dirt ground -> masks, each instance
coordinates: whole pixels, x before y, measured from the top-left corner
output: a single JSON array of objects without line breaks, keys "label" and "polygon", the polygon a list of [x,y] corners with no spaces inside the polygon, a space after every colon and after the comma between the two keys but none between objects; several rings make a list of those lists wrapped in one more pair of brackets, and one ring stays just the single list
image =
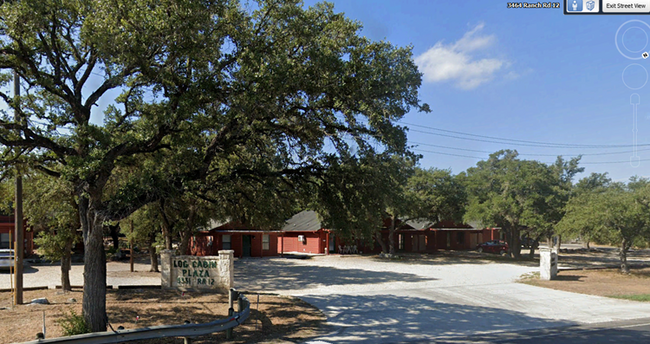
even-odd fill
[{"label": "dirt ground", "polygon": [[592,270],[576,270],[560,271],[556,280],[547,281],[539,280],[538,274],[523,278],[521,282],[537,286],[572,292],[602,296],[613,296],[643,294],[650,294],[650,268],[642,268],[640,269],[632,269],[630,275],[620,273],[618,269]]},{"label": "dirt ground", "polygon": [[[207,293],[168,291],[157,289],[130,289],[125,290],[107,290],[107,311],[110,324],[116,329],[120,326],[130,329],[159,325],[183,324],[185,320],[195,323],[208,322],[227,315],[228,299],[226,295]],[[257,294],[246,295],[251,302],[251,315],[245,324],[239,326],[234,330],[235,340],[226,343],[248,343],[294,341],[312,337],[320,333],[320,329],[326,318],[318,309],[297,299],[272,295],[259,295],[259,305],[257,301]],[[54,338],[62,335],[62,330],[57,320],[73,311],[81,315],[82,292],[75,290],[69,293],[53,290],[25,291],[24,296],[25,303],[42,296],[48,299],[50,305],[21,305],[11,309],[11,293],[0,293],[0,324],[0,343],[9,343],[35,340],[37,332],[42,332],[43,312],[45,312],[46,338]],[[225,342],[225,333],[221,333],[193,338],[193,343],[204,343]],[[184,343],[181,338],[164,338],[130,343],[160,344],[165,343]]]}]

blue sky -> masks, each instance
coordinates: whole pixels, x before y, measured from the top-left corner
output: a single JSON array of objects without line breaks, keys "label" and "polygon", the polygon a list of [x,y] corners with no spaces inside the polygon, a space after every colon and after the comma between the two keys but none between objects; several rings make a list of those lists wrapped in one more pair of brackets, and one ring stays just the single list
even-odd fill
[{"label": "blue sky", "polygon": [[[373,40],[387,40],[398,46],[412,46],[415,60],[424,74],[420,95],[421,100],[431,106],[432,114],[411,112],[401,121],[410,128],[409,141],[423,158],[420,162],[423,167],[451,168],[454,173],[460,173],[499,149],[517,149],[522,158],[550,162],[558,155],[569,157],[584,154],[582,161],[587,173],[608,172],[613,179],[623,181],[634,175],[650,176],[650,84],[645,85],[650,59],[639,59],[643,51],[650,51],[650,15],[563,15],[563,9],[508,9],[506,0],[459,1],[451,0],[334,0],[335,10],[363,24],[362,34]],[[630,164],[633,140],[633,108],[630,102],[632,94],[638,94],[638,154],[641,163],[635,167]],[[102,112],[121,91],[114,90],[100,99],[93,113],[93,121],[101,124]],[[563,144],[557,147],[528,145],[524,142],[501,142],[476,135],[515,140]],[[89,86],[96,87],[100,80],[91,78]],[[305,0],[305,6],[314,5],[316,0]],[[586,145],[606,146],[598,148],[578,147]],[[619,49],[636,60],[631,60],[622,55]],[[462,133],[442,132],[438,129]]]},{"label": "blue sky", "polygon": [[[496,150],[508,148],[517,150],[523,158],[551,162],[557,154],[568,157],[583,154],[585,172],[608,172],[614,180],[626,180],[632,175],[650,176],[650,146],[639,146],[640,165],[634,168],[630,163],[633,140],[633,108],[629,101],[633,93],[639,94],[638,123],[638,145],[650,143],[650,84],[643,86],[650,59],[629,60],[620,53],[616,45],[617,40],[622,51],[637,58],[650,49],[650,16],[614,15],[563,15],[563,9],[507,9],[507,1],[355,0],[332,1],[336,10],[364,24],[362,34],[373,40],[385,39],[398,46],[412,45],[415,59],[424,75],[419,98],[431,106],[432,114],[410,113],[402,121],[410,124],[409,141],[451,148],[420,145],[414,149],[425,157],[420,161],[423,167],[451,168],[455,174],[463,171]],[[422,126],[470,134],[517,140],[567,144],[561,147],[533,147],[520,144],[476,141],[477,137],[444,133],[448,135],[472,138],[467,140],[423,133],[439,132]],[[625,146],[621,147],[582,148],[578,145]],[[462,155],[466,157],[438,154],[433,152]],[[644,21],[626,23],[633,19]],[[306,1],[307,6],[317,1]]]}]

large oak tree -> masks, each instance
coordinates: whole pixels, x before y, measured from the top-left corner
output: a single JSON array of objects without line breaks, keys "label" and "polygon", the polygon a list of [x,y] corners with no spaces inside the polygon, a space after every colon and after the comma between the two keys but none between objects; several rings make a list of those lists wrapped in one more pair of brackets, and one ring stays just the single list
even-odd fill
[{"label": "large oak tree", "polygon": [[[387,42],[373,42],[359,35],[360,25],[333,11],[332,5],[320,4],[305,10],[299,1],[260,0],[252,11],[235,0],[27,0],[2,3],[0,10],[0,82],[6,90],[13,69],[21,76],[23,96],[15,100],[7,92],[0,92],[0,98],[17,115],[0,114],[0,144],[4,148],[3,157],[21,153],[35,168],[71,183],[77,197],[85,248],[83,317],[93,331],[105,331],[107,322],[105,302],[106,266],[101,232],[106,221],[123,219],[143,205],[191,190],[217,193],[219,186],[249,180],[269,188],[297,189],[320,178],[343,155],[357,159],[378,149],[400,155],[406,150],[404,129],[393,124],[411,109],[428,110],[416,97],[422,78],[413,61],[410,48],[398,48]],[[127,178],[112,178],[116,169],[133,163],[133,159],[156,159],[163,168],[147,168]],[[99,103],[111,104],[102,115],[92,111]]]}]

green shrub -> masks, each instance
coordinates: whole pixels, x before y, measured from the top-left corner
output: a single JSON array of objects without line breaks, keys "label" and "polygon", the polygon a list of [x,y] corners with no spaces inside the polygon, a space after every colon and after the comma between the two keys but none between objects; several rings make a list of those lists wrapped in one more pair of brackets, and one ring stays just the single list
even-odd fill
[{"label": "green shrub", "polygon": [[84,319],[81,315],[76,314],[75,310],[71,310],[70,314],[64,315],[62,319],[58,321],[59,325],[62,327],[64,336],[69,336],[87,333],[91,332]]}]

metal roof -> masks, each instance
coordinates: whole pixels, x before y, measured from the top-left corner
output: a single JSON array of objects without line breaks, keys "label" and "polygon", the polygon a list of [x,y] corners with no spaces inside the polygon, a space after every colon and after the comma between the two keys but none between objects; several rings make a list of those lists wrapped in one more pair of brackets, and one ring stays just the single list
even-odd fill
[{"label": "metal roof", "polygon": [[295,215],[286,221],[285,225],[280,229],[283,231],[287,231],[314,232],[319,230],[323,228],[320,220],[317,213],[311,210],[305,210]]},{"label": "metal roof", "polygon": [[428,220],[416,219],[414,220],[410,220],[406,221],[406,224],[417,230],[427,229],[433,226],[435,223]]}]

